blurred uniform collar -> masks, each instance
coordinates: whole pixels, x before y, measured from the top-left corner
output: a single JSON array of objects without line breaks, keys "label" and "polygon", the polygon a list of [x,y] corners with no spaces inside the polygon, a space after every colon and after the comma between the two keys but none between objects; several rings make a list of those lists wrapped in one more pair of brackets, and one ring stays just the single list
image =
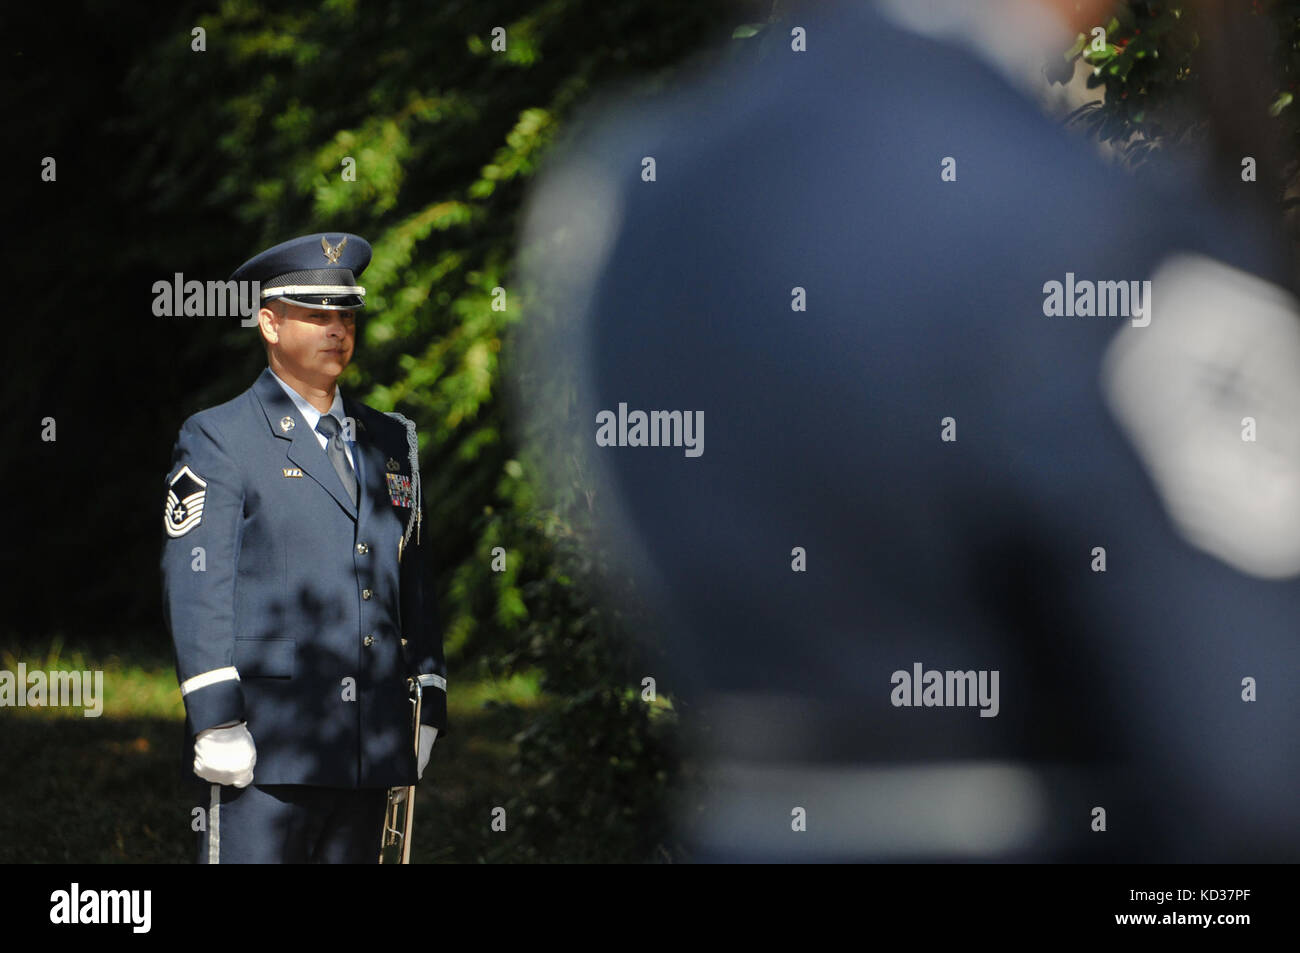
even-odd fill
[{"label": "blurred uniform collar", "polygon": [[965,47],[983,60],[1016,87],[1036,101],[1040,101],[1047,84],[1043,70],[1047,56],[1063,56],[1075,36],[1068,24],[1048,4],[1031,0],[877,0],[877,10],[899,28],[943,42]]}]

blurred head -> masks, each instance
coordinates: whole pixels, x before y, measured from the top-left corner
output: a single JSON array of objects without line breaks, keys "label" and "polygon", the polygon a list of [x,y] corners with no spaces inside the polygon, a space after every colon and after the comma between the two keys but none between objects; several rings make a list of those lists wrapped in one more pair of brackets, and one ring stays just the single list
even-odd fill
[{"label": "blurred head", "polygon": [[1116,0],[1033,0],[1041,5],[1050,9],[1074,30],[1085,32],[1091,27],[1105,24],[1109,18],[1112,9],[1116,4]]}]

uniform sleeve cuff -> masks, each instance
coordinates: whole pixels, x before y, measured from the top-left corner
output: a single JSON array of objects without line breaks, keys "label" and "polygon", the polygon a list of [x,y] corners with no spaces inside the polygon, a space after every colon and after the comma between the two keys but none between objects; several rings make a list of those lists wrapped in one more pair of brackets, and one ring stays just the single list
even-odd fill
[{"label": "uniform sleeve cuff", "polygon": [[440,689],[445,693],[447,690],[447,685],[445,677],[437,674],[430,673],[417,676],[417,680],[422,687],[427,690],[428,688],[433,687]]},{"label": "uniform sleeve cuff", "polygon": [[440,738],[446,736],[447,728],[446,693],[441,691],[427,692],[422,699],[420,723],[425,726],[438,728]]},{"label": "uniform sleeve cuff", "polygon": [[187,692],[183,690],[183,698],[192,733],[196,734],[200,731],[232,721],[241,722],[245,720],[244,706],[241,687],[237,677],[212,682]]}]

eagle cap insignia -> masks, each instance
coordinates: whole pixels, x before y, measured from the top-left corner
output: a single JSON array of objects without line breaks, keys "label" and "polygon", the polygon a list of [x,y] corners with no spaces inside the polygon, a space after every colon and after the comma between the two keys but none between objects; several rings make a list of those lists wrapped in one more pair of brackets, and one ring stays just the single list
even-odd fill
[{"label": "eagle cap insignia", "polygon": [[330,264],[337,263],[348,240],[345,235],[336,245],[331,246],[326,237],[322,236],[321,241],[322,246],[325,257]]},{"label": "eagle cap insignia", "polygon": [[283,416],[279,422],[279,425],[283,432],[289,432],[294,428],[295,422],[291,416]]},{"label": "eagle cap insignia", "polygon": [[394,459],[390,457],[386,463],[386,470],[391,473],[397,473],[400,469],[400,464]]}]

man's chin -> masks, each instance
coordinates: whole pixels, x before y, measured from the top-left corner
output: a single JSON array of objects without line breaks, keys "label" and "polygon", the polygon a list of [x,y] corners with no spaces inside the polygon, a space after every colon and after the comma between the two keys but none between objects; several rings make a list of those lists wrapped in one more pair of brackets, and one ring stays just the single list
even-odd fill
[{"label": "man's chin", "polygon": [[317,361],[316,363],[287,370],[306,385],[327,390],[332,387],[346,366],[346,362],[338,361]]}]

